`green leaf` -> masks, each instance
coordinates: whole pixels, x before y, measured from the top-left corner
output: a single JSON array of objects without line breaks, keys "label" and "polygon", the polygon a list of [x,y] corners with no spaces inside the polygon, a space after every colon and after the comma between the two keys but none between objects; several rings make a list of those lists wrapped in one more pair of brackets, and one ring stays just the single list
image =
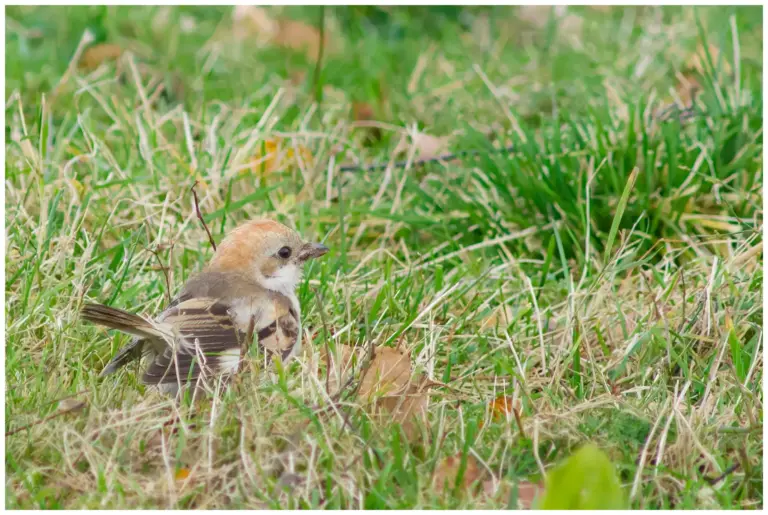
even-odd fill
[{"label": "green leaf", "polygon": [[546,490],[539,504],[540,509],[626,509],[627,505],[621,486],[613,465],[605,454],[595,444],[587,444],[547,474]]},{"label": "green leaf", "polygon": [[634,186],[638,173],[639,168],[635,168],[631,173],[629,177],[624,190],[618,204],[616,213],[612,223],[605,248],[604,257],[607,263],[610,259],[610,254],[622,217],[627,206],[630,193]]},{"label": "green leaf", "polygon": [[725,324],[728,331],[727,338],[731,352],[733,364],[738,378],[740,382],[744,382],[748,373],[749,363],[744,361],[744,355],[742,349],[742,344],[737,335],[730,316],[726,314],[726,320]]}]

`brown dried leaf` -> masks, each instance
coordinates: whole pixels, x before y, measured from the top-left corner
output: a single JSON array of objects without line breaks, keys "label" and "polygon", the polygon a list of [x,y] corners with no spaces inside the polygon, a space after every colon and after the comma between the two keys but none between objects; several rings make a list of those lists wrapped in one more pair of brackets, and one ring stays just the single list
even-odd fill
[{"label": "brown dried leaf", "polygon": [[[365,102],[355,102],[352,107],[353,109],[353,119],[358,122],[365,121],[373,121],[376,117],[374,107]],[[366,127],[364,128],[368,141],[375,142],[381,140],[382,134],[380,127]]]},{"label": "brown dried leaf", "polygon": [[91,70],[98,68],[105,61],[118,59],[123,54],[123,48],[115,44],[102,43],[91,46],[84,51],[79,61],[78,66],[80,69]]},{"label": "brown dried leaf", "polygon": [[428,404],[428,393],[423,387],[413,384],[401,395],[392,395],[383,397],[378,401],[378,405],[386,412],[392,414],[394,421],[400,424],[405,434],[408,439],[413,439],[418,436],[418,427],[417,420],[425,421]]},{"label": "brown dried leaf", "polygon": [[544,485],[540,483],[536,484],[526,481],[522,481],[517,484],[518,490],[518,508],[523,509],[531,509],[536,499],[541,496],[544,490]]},{"label": "brown dried leaf", "polygon": [[352,108],[353,106],[353,120],[358,121],[373,120],[375,116],[373,107],[369,104],[365,102],[354,102]]},{"label": "brown dried leaf", "polygon": [[360,395],[369,398],[376,394],[403,393],[411,381],[411,365],[410,354],[391,347],[381,347],[376,350],[374,358],[363,379],[360,389]]},{"label": "brown dried leaf", "polygon": [[415,148],[415,158],[420,159],[432,159],[446,153],[450,139],[449,137],[438,137],[423,133],[418,133],[413,136],[413,141],[410,145],[406,140],[401,141],[395,149],[394,153],[397,155],[407,152],[412,144]]},{"label": "brown dried leaf", "polygon": [[[254,6],[240,5],[233,10],[233,34],[238,39],[245,39],[253,36],[260,42],[306,52],[307,57],[311,60],[317,60],[319,52],[321,38],[320,31],[312,25],[299,21],[287,19],[274,20],[264,8]],[[327,33],[324,39],[325,49],[329,51],[330,39]]]},{"label": "brown dried leaf", "polygon": [[[456,482],[462,459],[462,453],[444,458],[436,468],[433,477],[433,483],[435,488],[438,493],[442,493],[447,490],[452,490]],[[474,456],[468,455],[466,461],[466,467],[461,482],[458,486],[458,491],[461,493],[468,491],[473,484],[481,478],[483,472]]]},{"label": "brown dried leaf", "polygon": [[376,354],[362,380],[359,392],[362,398],[374,403],[374,410],[381,415],[389,415],[396,422],[401,424],[403,430],[408,438],[414,438],[417,433],[416,421],[425,416],[428,402],[427,383],[412,377],[410,354],[393,348],[383,347],[376,350]]},{"label": "brown dried leaf", "polygon": [[[275,40],[275,44],[298,51],[304,51],[310,60],[315,61],[318,59],[321,39],[320,31],[313,26],[299,21],[284,19],[279,21],[279,30]],[[327,50],[330,42],[326,34],[324,42]]]},{"label": "brown dried leaf", "polygon": [[[536,484],[526,481],[521,481],[517,483],[517,504],[516,509],[531,509],[535,501],[544,492],[544,486],[542,483]],[[483,482],[483,491],[485,495],[491,498],[508,499],[511,493],[512,484],[506,483],[498,483],[491,478]]]}]

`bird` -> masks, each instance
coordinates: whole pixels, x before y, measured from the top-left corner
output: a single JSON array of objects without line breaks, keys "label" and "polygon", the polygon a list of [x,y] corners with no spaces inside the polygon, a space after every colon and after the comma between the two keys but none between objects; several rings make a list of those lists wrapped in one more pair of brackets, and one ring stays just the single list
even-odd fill
[{"label": "bird", "polygon": [[261,349],[288,362],[301,351],[301,309],[295,290],[302,278],[304,263],[327,253],[329,249],[324,244],[305,242],[297,232],[280,223],[265,218],[242,223],[228,234],[216,249],[212,258],[200,273],[187,281],[178,294],[156,318],[151,319],[120,309],[100,304],[85,304],[80,312],[83,320],[133,335],[132,341],[117,352],[99,376],[109,376],[127,364],[146,356],[149,363],[141,378],[143,384],[156,386],[165,394],[178,394],[187,384],[210,385],[215,379],[232,377],[238,370],[255,337]]}]

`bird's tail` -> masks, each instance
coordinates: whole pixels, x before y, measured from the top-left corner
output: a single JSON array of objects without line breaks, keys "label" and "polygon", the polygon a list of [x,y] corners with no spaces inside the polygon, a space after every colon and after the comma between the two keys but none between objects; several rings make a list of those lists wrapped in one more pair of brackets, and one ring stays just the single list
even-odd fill
[{"label": "bird's tail", "polygon": [[81,318],[87,321],[121,331],[142,338],[163,338],[164,334],[154,325],[149,321],[138,315],[134,314],[112,307],[96,304],[86,304],[81,311]]},{"label": "bird's tail", "polygon": [[132,342],[120,349],[117,353],[110,361],[100,374],[102,377],[112,374],[127,364],[142,357],[144,345],[147,340],[142,338],[137,337],[132,340]]}]

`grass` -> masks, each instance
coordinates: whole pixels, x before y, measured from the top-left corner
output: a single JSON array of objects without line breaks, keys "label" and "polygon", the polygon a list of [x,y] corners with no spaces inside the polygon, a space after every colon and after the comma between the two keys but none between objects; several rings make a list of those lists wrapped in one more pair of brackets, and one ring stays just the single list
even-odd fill
[{"label": "grass", "polygon": [[[215,7],[9,7],[6,11],[6,431],[22,430],[6,437],[6,506],[12,508],[502,508],[514,505],[513,484],[535,480],[584,442],[593,441],[611,457],[633,508],[762,508],[762,12],[760,7],[661,7],[549,10],[506,8],[325,8],[326,28],[332,39],[319,74],[305,52],[259,43],[256,35],[233,39],[231,9]],[[171,293],[213,254],[194,212],[189,189],[195,182],[214,239],[250,217],[273,217],[330,246],[332,252],[311,266],[300,292],[307,344],[302,358],[286,368],[262,366],[257,355],[234,387],[201,407],[174,403],[139,384],[135,369],[101,380],[97,373],[127,337],[78,322],[78,309],[88,299],[143,313],[157,313],[170,293],[160,263],[168,264]],[[414,368],[447,385],[430,390],[427,420],[415,435],[367,416],[352,395],[330,412],[322,351],[340,345],[398,345],[410,351]],[[416,130],[451,138],[447,149],[473,151],[458,160],[340,174],[328,162],[388,163],[399,140]],[[459,488],[442,494],[432,486],[433,473],[447,457],[473,455],[492,491]],[[86,28],[96,39],[131,50],[116,61],[66,74]],[[521,424],[493,416],[492,402],[501,394],[521,402]],[[262,159],[278,137],[300,155],[278,167]],[[365,104],[383,124],[375,131],[353,122],[354,104]],[[319,9],[283,7],[270,12],[317,25]],[[684,113],[687,81],[699,85],[691,116]],[[183,421],[175,434],[160,429],[174,412]]]}]

